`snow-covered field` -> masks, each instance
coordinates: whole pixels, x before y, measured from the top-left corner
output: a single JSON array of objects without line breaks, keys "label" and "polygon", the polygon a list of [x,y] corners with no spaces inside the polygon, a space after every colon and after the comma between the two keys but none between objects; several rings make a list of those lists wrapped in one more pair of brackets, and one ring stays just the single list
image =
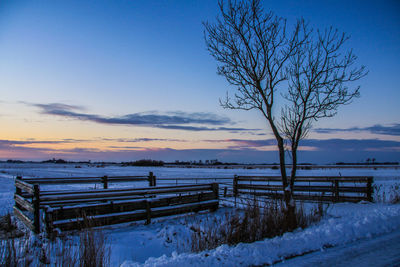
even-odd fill
[{"label": "snow-covered field", "polygon": [[[324,218],[318,223],[304,230],[300,230],[271,239],[267,239],[250,244],[241,244],[231,247],[224,245],[212,250],[199,253],[190,253],[189,241],[191,232],[189,226],[194,223],[203,221],[213,216],[222,216],[232,208],[228,206],[220,208],[217,212],[186,215],[173,218],[162,218],[155,220],[149,225],[144,225],[142,221],[104,227],[103,231],[107,238],[107,243],[111,248],[111,266],[241,266],[271,264],[296,255],[323,250],[328,247],[346,244],[357,240],[368,239],[400,229],[400,205],[384,203],[360,203],[356,204],[344,203],[330,205]],[[79,163],[80,168],[75,168],[76,165],[44,164],[20,164],[0,163],[0,216],[13,209],[14,180],[15,176],[32,177],[57,177],[135,175],[146,175],[151,171],[159,178],[172,178],[187,177],[200,178],[233,177],[233,175],[279,175],[279,170],[262,169],[165,168],[159,167],[131,167],[107,166],[103,168],[99,168]],[[319,169],[315,170],[300,170],[298,175],[366,175],[374,177],[374,183],[379,189],[378,195],[388,194],[393,187],[400,184],[400,169]],[[73,240],[76,233],[70,233]],[[383,196],[374,196],[378,199]]]}]

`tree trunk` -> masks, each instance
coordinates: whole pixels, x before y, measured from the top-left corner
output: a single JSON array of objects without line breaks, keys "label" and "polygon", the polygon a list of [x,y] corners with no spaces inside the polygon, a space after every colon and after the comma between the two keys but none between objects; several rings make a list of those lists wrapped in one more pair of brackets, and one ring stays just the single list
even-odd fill
[{"label": "tree trunk", "polygon": [[297,228],[297,224],[296,211],[295,203],[293,195],[294,195],[294,183],[296,175],[297,167],[297,148],[296,146],[292,146],[292,166],[289,184],[288,186],[289,188],[288,194],[285,198],[286,210],[286,219],[288,224],[288,228],[289,230],[293,230]]},{"label": "tree trunk", "polygon": [[[293,197],[293,187],[289,181],[288,181],[286,172],[285,153],[284,146],[282,138],[277,138],[278,142],[280,165],[281,174],[283,191],[284,195],[283,194],[283,199],[285,203],[285,207],[286,227],[289,231],[293,230],[297,228],[297,223],[295,203]],[[293,168],[292,171],[293,174]]]},{"label": "tree trunk", "polygon": [[[279,156],[281,177],[283,192],[283,199],[285,203],[285,210],[286,224],[287,222],[286,228],[289,230],[294,230],[297,226],[297,220],[295,210],[295,203],[293,197],[293,191],[287,176],[286,169],[285,157],[285,153],[284,140],[280,135],[277,128],[274,123],[272,116],[265,116],[269,122],[272,129],[275,137],[277,141],[277,145],[279,150]],[[267,108],[267,114],[272,114],[271,108],[269,105]]]},{"label": "tree trunk", "polygon": [[292,152],[291,150],[292,158],[292,166],[290,180],[290,187],[292,191],[293,192],[295,177],[296,179],[297,163],[297,145],[292,145]]}]

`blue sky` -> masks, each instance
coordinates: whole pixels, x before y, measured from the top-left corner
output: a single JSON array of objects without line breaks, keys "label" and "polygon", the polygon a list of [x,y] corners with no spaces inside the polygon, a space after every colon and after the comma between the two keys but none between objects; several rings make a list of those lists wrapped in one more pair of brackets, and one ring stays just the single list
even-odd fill
[{"label": "blue sky", "polygon": [[[72,159],[129,160],[145,158],[172,160],[217,158],[221,160],[245,162],[262,162],[277,161],[271,132],[258,112],[224,110],[219,105],[218,99],[233,90],[224,79],[216,74],[216,63],[205,49],[202,21],[213,21],[218,13],[217,1],[62,1],[40,0],[29,1],[5,0],[0,3],[0,122],[2,126],[0,133],[0,159],[17,158],[40,160],[55,157]],[[352,36],[346,47],[353,48],[359,63],[367,66],[370,74],[356,84],[361,85],[361,97],[348,106],[342,107],[335,118],[318,121],[304,146],[300,161],[319,162],[323,163],[343,160],[359,162],[371,156],[383,161],[398,161],[400,152],[399,90],[400,48],[400,5],[398,1],[262,1],[264,8],[288,19],[289,24],[302,15],[315,28],[336,27]]]}]

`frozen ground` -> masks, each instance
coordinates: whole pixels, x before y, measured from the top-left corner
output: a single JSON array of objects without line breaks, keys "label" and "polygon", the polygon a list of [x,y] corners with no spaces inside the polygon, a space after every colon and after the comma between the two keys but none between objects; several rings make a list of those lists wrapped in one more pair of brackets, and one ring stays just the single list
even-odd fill
[{"label": "frozen ground", "polygon": [[[322,265],[325,260],[329,262],[337,257],[352,258],[351,253],[336,251],[335,248],[325,249],[333,246],[348,247],[352,251],[352,244],[360,244],[355,247],[365,247],[364,251],[368,254],[368,246],[363,246],[364,242],[370,241],[377,246],[381,240],[390,246],[391,242],[398,242],[400,226],[400,205],[394,205],[382,203],[363,203],[357,204],[343,203],[330,206],[327,214],[321,222],[306,229],[271,239],[267,239],[250,244],[241,244],[231,247],[224,245],[212,250],[195,254],[190,252],[188,245],[191,232],[189,228],[191,224],[205,220],[211,216],[222,216],[230,207],[221,208],[217,212],[210,214],[206,213],[154,220],[151,224],[146,226],[141,222],[137,222],[105,227],[104,232],[112,251],[111,258],[112,266],[238,266],[259,265],[276,263],[296,255],[308,254],[300,258],[288,260],[282,263],[288,266],[298,265],[298,260],[304,259],[304,265],[313,265],[313,255],[320,258]],[[13,205],[14,181],[15,176],[20,175],[24,177],[50,177],[124,175],[147,175],[150,170],[158,177],[170,178],[183,177],[231,177],[236,174],[279,175],[278,170],[262,169],[202,169],[139,167],[125,167],[111,166],[103,168],[92,167],[81,164],[81,168],[77,168],[73,165],[41,164],[0,164],[0,216],[10,211]],[[363,175],[374,176],[374,182],[380,189],[379,194],[386,192],[396,184],[400,184],[400,169],[324,169],[322,170],[301,170],[299,175]],[[383,234],[394,239],[380,239]],[[77,233],[71,233],[71,239],[76,238]],[[326,252],[333,253],[330,257]],[[311,264],[306,264],[309,259]]]}]

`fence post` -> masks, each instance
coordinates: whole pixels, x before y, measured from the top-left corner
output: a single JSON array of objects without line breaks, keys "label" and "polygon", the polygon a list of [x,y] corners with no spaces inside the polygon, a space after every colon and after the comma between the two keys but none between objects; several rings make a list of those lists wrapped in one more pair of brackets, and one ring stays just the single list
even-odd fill
[{"label": "fence post", "polygon": [[[212,190],[216,199],[218,200],[219,198],[219,184],[217,183],[212,183]],[[217,210],[219,205],[219,202],[209,210],[212,212]]]},{"label": "fence post", "polygon": [[218,183],[212,183],[212,190],[216,198],[219,199],[219,187]]},{"label": "fence post", "polygon": [[224,187],[224,192],[223,197],[226,198],[227,194],[227,187]]},{"label": "fence post", "polygon": [[146,222],[145,224],[147,225],[151,223],[151,206],[149,201],[145,200],[146,206],[146,216],[147,214]]},{"label": "fence post", "polygon": [[40,188],[38,184],[34,184],[34,194],[33,198],[34,214],[34,229],[35,233],[40,233]]},{"label": "fence post", "polygon": [[338,202],[339,200],[339,181],[335,179],[334,182],[334,202]]},{"label": "fence post", "polygon": [[[16,187],[16,190],[15,194],[20,195],[21,195],[22,191],[20,188]],[[22,180],[22,177],[21,176],[17,176],[16,179]]]},{"label": "fence post", "polygon": [[156,185],[156,178],[153,174],[153,172],[149,172],[148,180],[149,182],[149,186],[151,187]]},{"label": "fence post", "polygon": [[108,176],[103,176],[102,179],[103,187],[104,189],[108,189]]},{"label": "fence post", "polygon": [[237,175],[234,175],[233,184],[233,192],[235,200],[234,199],[235,208],[236,206],[236,200],[238,193],[238,179]]},{"label": "fence post", "polygon": [[372,198],[373,193],[373,189],[372,185],[373,181],[373,177],[368,177],[367,184],[367,201],[372,202],[373,200],[373,196]]}]

